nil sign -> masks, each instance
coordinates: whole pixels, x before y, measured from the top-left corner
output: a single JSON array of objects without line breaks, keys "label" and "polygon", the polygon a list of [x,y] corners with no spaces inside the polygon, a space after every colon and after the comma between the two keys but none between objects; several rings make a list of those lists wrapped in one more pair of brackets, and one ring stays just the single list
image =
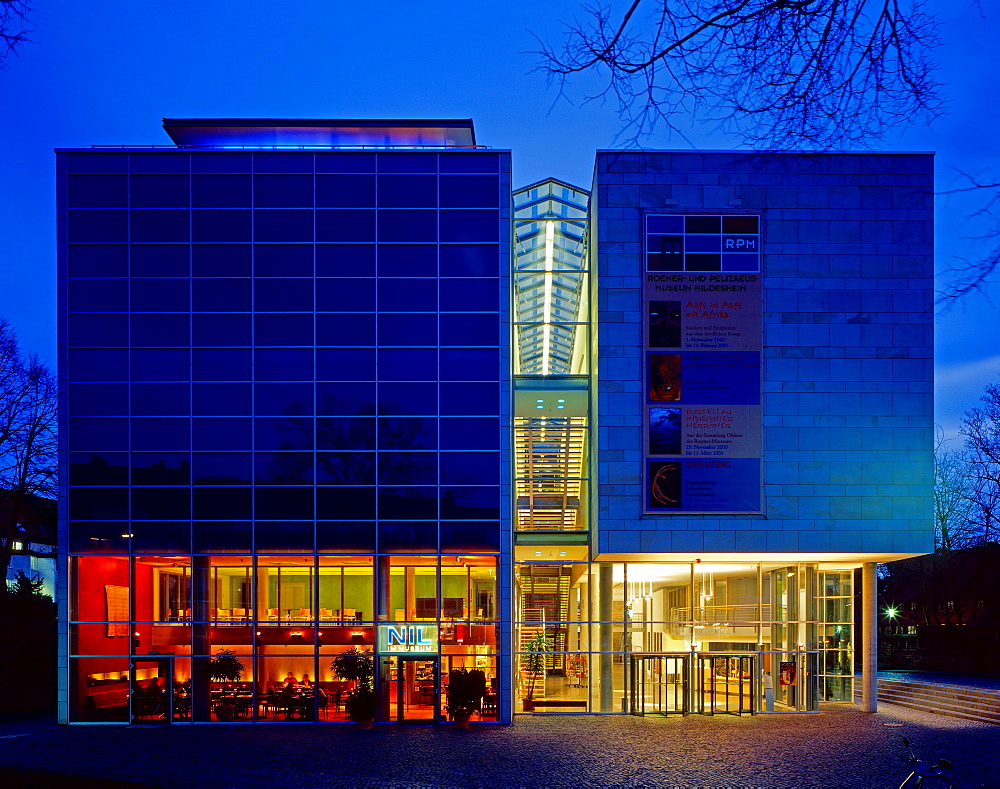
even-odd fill
[{"label": "nil sign", "polygon": [[437,653],[438,649],[438,638],[437,625],[428,625],[380,624],[377,628],[377,651],[381,654]]}]

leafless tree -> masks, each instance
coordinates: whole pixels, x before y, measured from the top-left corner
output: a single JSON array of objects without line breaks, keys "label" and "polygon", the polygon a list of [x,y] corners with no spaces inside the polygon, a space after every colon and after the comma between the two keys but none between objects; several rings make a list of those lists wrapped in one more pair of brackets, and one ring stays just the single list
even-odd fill
[{"label": "leafless tree", "polygon": [[965,475],[966,467],[961,453],[948,449],[946,440],[939,428],[936,436],[934,456],[934,499],[935,545],[936,549],[947,551],[963,547],[969,537],[969,515],[972,507],[971,492]]},{"label": "leafless tree", "polygon": [[969,491],[970,509],[967,517],[975,535],[975,544],[983,544],[1000,541],[1000,384],[988,384],[980,401],[982,406],[967,411],[962,421],[960,432],[965,438],[965,451],[964,458],[967,469],[966,475]]},{"label": "leafless tree", "polygon": [[981,208],[971,214],[967,219],[989,223],[985,236],[978,238],[990,248],[979,258],[956,258],[955,263],[944,272],[950,279],[943,287],[938,295],[938,304],[946,308],[955,304],[963,297],[976,293],[986,296],[988,287],[996,282],[995,276],[1000,265],[1000,182],[959,171],[959,175],[965,180],[966,185],[940,192],[943,197],[973,192],[986,196],[986,201]]},{"label": "leafless tree", "polygon": [[936,20],[924,10],[922,0],[632,0],[621,16],[605,4],[584,5],[584,18],[568,24],[559,45],[540,41],[539,66],[564,92],[570,80],[586,72],[599,75],[602,86],[585,100],[616,100],[625,137],[636,143],[661,123],[682,136],[692,119],[739,135],[749,146],[816,149],[868,144],[884,135],[887,129],[932,120],[944,111],[931,53],[938,44]]},{"label": "leafless tree", "polygon": [[[5,577],[16,542],[52,542],[57,476],[56,448],[57,391],[54,377],[36,356],[22,356],[14,332],[7,321],[0,319],[0,579]],[[1,584],[0,593],[6,591],[6,584]]]},{"label": "leafless tree", "polygon": [[30,21],[28,16],[33,9],[23,0],[0,0],[0,68],[3,68],[7,58],[15,54],[20,46],[29,41],[28,37]]}]

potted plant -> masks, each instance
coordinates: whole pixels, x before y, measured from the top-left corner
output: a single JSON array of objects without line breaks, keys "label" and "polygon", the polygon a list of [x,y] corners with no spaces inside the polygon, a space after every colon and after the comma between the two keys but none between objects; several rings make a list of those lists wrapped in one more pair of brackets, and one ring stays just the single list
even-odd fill
[{"label": "potted plant", "polygon": [[358,723],[360,728],[371,728],[375,718],[378,704],[378,697],[374,690],[374,660],[372,656],[358,647],[354,647],[350,650],[333,658],[330,666],[335,678],[357,682],[356,686],[345,699],[345,706],[349,719]]},{"label": "potted plant", "polygon": [[478,687],[473,675],[463,670],[457,669],[450,672],[447,696],[446,710],[456,723],[460,729],[467,729],[472,714],[479,711],[484,690]]},{"label": "potted plant", "polygon": [[524,711],[534,711],[534,689],[538,676],[545,673],[547,660],[546,654],[550,649],[550,639],[545,636],[544,632],[536,632],[523,641],[523,653],[521,657],[521,667],[529,675],[529,682],[526,693],[522,700]]},{"label": "potted plant", "polygon": [[[241,661],[236,657],[234,650],[220,649],[210,662],[209,671],[211,679],[218,682],[240,682],[245,669]],[[226,700],[215,707],[217,721],[232,721],[235,711],[235,706]]]}]

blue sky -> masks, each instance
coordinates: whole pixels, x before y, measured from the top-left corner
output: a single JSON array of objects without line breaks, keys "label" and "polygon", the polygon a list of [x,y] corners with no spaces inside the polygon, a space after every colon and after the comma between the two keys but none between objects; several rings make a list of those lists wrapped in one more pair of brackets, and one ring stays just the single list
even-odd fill
[{"label": "blue sky", "polygon": [[[92,144],[167,144],[159,119],[165,117],[473,117],[480,143],[514,150],[514,181],[521,185],[550,175],[588,187],[595,148],[613,147],[618,124],[613,105],[561,102],[534,67],[532,32],[551,39],[578,9],[577,0],[462,5],[434,0],[416,3],[385,0],[378,4],[345,3],[338,0],[300,0],[296,3],[220,0],[214,2],[107,0],[97,4],[38,0],[32,39],[0,75],[0,96],[6,120],[0,127],[0,315],[12,321],[25,349],[55,362],[54,189],[52,148]],[[946,46],[937,51],[952,113],[931,127],[905,130],[886,139],[885,149],[936,151],[938,189],[963,185],[958,170],[1000,181],[999,94],[994,67],[1000,10],[985,18],[973,3],[932,0],[930,7],[941,12]],[[937,421],[952,435],[964,410],[975,405],[984,385],[1000,378],[1000,331],[992,304],[976,296],[937,316]],[[937,242],[939,268],[959,257],[982,255],[992,243],[975,238],[989,231],[989,222],[965,218],[983,203],[983,195],[939,199]],[[736,142],[691,124],[690,138],[702,147],[733,148]],[[648,147],[684,148],[683,140],[654,134]]]}]

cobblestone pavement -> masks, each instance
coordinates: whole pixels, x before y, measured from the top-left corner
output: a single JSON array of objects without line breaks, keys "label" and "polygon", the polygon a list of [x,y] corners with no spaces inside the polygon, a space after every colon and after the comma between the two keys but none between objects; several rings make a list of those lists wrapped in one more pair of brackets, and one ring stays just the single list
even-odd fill
[{"label": "cobblestone pavement", "polygon": [[846,704],[815,715],[779,715],[747,717],[638,718],[622,716],[520,716],[512,726],[478,726],[462,732],[449,726],[427,727],[379,726],[367,732],[350,725],[228,725],[133,728],[105,726],[60,726],[47,719],[0,724],[0,785],[7,787],[121,786],[190,787],[658,787],[897,787],[907,772],[902,761],[901,736],[909,737],[919,757],[952,760],[957,785],[1000,786],[1000,726],[962,721],[881,704],[877,715],[867,715]]}]

